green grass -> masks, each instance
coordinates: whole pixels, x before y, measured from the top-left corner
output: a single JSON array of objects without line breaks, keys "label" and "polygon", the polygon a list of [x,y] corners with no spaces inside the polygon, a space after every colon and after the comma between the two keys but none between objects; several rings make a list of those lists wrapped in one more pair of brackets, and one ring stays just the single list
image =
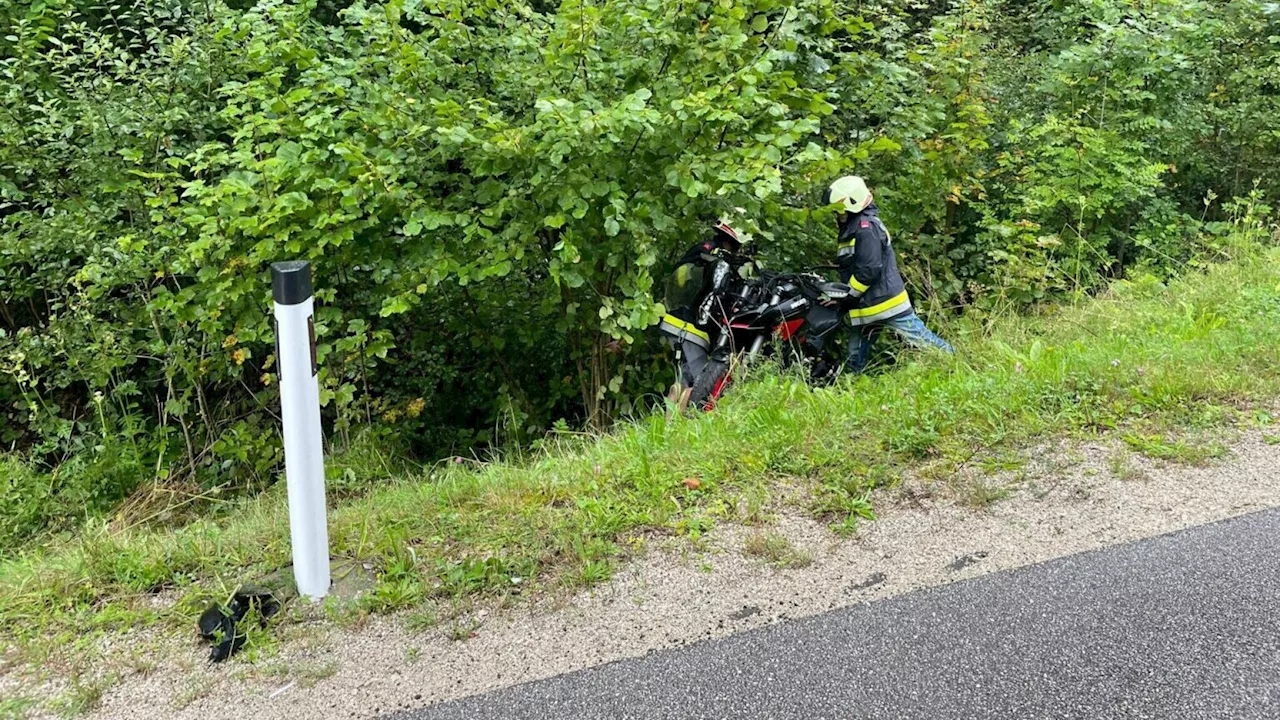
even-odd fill
[{"label": "green grass", "polygon": [[1130,448],[1150,458],[1190,465],[1202,465],[1211,460],[1219,458],[1226,454],[1227,448],[1221,442],[1190,440],[1186,438],[1169,438],[1162,434],[1143,434],[1135,432],[1124,433],[1122,439]]},{"label": "green grass", "polygon": [[302,688],[311,688],[323,680],[335,675],[338,670],[338,664],[334,661],[318,661],[314,662],[301,663],[292,670],[291,674]]},{"label": "green grass", "polygon": [[414,633],[421,633],[435,628],[440,622],[439,617],[433,609],[427,608],[415,611],[406,618],[405,626],[408,631]]},{"label": "green grass", "polygon": [[959,483],[956,491],[959,498],[964,504],[974,509],[983,510],[1007,498],[1012,494],[1012,490],[996,482],[982,479],[975,479]]},{"label": "green grass", "polygon": [[54,701],[53,706],[60,717],[67,718],[74,718],[87,713],[95,709],[100,705],[102,697],[106,690],[117,681],[117,677],[114,673],[103,677],[86,681],[79,677],[73,677],[69,688],[58,698]]},{"label": "green grass", "polygon": [[812,556],[806,552],[798,549],[784,536],[778,533],[760,533],[749,536],[744,544],[744,555],[757,558],[774,567],[788,569],[797,569],[806,567],[812,564]]},{"label": "green grass", "polygon": [[[763,371],[738,386],[714,414],[691,418],[643,417],[600,437],[555,436],[540,451],[506,461],[454,463],[400,476],[370,493],[343,498],[330,512],[333,553],[375,564],[378,583],[361,607],[378,612],[482,595],[515,596],[537,588],[585,586],[608,578],[616,563],[654,533],[697,539],[718,522],[742,519],[743,508],[757,508],[779,482],[813,488],[812,513],[844,531],[870,516],[870,493],[896,481],[903,469],[925,463],[942,476],[1049,436],[1115,433],[1145,453],[1167,450],[1176,458],[1197,454],[1169,439],[1184,431],[1236,422],[1248,408],[1280,397],[1280,254],[1261,251],[1167,285],[1151,280],[1121,283],[1103,296],[1034,316],[973,319],[944,328],[960,356],[918,355],[886,372],[815,390],[788,376]],[[0,634],[38,660],[43,648],[84,649],[96,635],[157,622],[190,622],[205,602],[289,561],[287,514],[282,485],[218,518],[171,529],[110,530],[105,523],[90,524],[74,537],[0,562]],[[149,610],[149,595],[169,589],[180,601],[170,610]],[[683,482],[692,476],[702,481],[695,489]]]},{"label": "green grass", "polygon": [[1141,481],[1147,479],[1146,473],[1134,463],[1130,453],[1126,451],[1119,451],[1113,453],[1108,460],[1108,468],[1112,476],[1119,480],[1128,482],[1135,481]]},{"label": "green grass", "polygon": [[27,697],[7,697],[0,700],[0,720],[25,720],[33,713],[37,703],[35,700]]}]

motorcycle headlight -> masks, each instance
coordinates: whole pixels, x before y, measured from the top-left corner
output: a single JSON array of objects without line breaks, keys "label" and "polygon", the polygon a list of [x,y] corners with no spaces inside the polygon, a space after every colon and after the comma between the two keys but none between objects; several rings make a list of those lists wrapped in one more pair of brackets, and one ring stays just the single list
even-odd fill
[{"label": "motorcycle headlight", "polygon": [[715,288],[723,288],[731,271],[730,265],[722,260],[716,264],[713,275],[713,282]]}]

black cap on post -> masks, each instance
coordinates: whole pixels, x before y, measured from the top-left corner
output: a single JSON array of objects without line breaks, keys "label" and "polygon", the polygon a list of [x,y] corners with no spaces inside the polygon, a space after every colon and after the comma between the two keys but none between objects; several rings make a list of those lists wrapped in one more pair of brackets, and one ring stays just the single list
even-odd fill
[{"label": "black cap on post", "polygon": [[307,261],[274,262],[271,267],[273,286],[273,298],[276,303],[283,305],[294,305],[302,303],[312,296],[312,281],[310,265]]}]

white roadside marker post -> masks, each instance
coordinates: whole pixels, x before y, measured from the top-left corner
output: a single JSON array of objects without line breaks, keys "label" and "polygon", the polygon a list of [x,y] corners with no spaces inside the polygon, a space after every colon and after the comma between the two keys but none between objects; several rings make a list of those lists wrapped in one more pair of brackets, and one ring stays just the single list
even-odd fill
[{"label": "white roadside marker post", "polygon": [[330,588],[330,572],[324,479],[324,467],[315,342],[311,269],[308,261],[277,262],[271,266],[276,327],[278,381],[280,388],[293,566],[299,595],[316,601],[326,596]]}]

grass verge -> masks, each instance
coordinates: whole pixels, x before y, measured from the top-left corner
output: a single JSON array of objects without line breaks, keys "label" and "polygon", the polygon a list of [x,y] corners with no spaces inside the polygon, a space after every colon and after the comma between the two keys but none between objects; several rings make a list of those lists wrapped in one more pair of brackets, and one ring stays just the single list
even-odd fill
[{"label": "grass verge", "polygon": [[[777,481],[813,487],[812,512],[845,531],[871,514],[870,493],[895,480],[904,468],[926,464],[942,475],[1044,437],[1120,431],[1132,449],[1176,459],[1212,457],[1216,451],[1178,442],[1183,430],[1241,421],[1271,422],[1260,409],[1280,392],[1280,252],[1259,251],[1164,286],[1152,278],[1119,283],[1105,295],[1034,317],[1010,317],[946,328],[961,354],[955,359],[922,354],[888,372],[849,380],[817,390],[786,376],[766,372],[740,385],[715,413],[703,417],[666,419],[661,413],[625,424],[603,437],[555,437],[540,452],[493,463],[454,463],[392,480],[380,490],[345,501],[330,511],[332,552],[375,564],[379,578],[363,609],[382,611],[483,594],[511,594],[550,584],[585,585],[607,579],[616,561],[653,532],[697,537],[716,522],[759,507]],[[226,597],[237,585],[289,562],[287,514],[281,487],[215,521],[198,521],[176,530],[87,526],[73,541],[31,550],[0,565],[0,640],[31,653],[43,648],[84,649],[98,635],[170,619],[190,622],[202,602]],[[156,602],[162,590],[177,601]]]},{"label": "grass verge", "polygon": [[776,568],[783,569],[799,569],[812,565],[813,559],[809,553],[799,550],[784,536],[778,533],[758,533],[748,537],[745,541],[743,551],[745,555],[759,559]]}]

